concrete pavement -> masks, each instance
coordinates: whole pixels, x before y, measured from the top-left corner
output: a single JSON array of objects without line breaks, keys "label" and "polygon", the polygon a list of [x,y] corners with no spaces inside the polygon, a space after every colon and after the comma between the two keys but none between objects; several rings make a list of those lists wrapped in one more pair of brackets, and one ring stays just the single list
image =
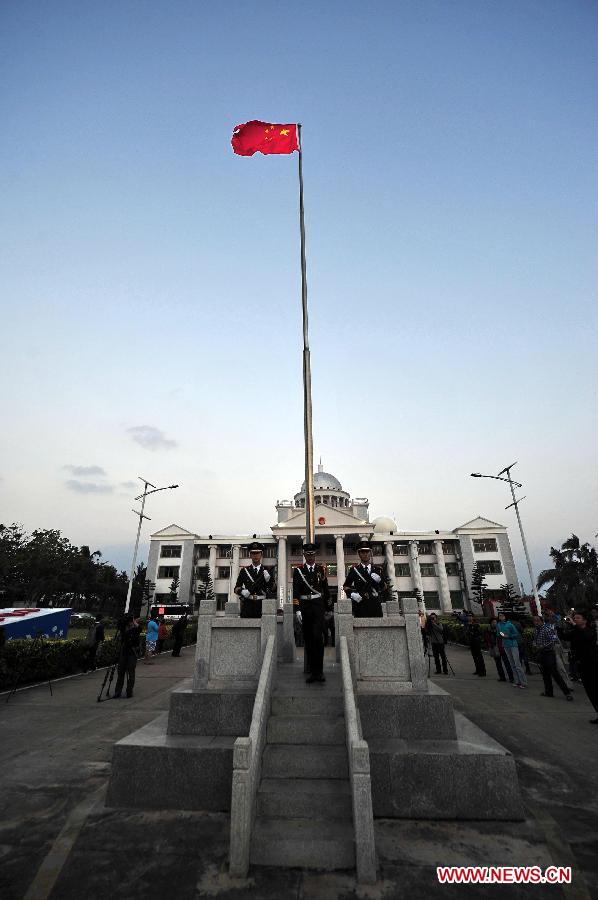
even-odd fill
[{"label": "concrete pavement", "polygon": [[[167,709],[169,690],[190,674],[194,648],[185,649],[180,660],[167,655],[148,668],[140,663],[134,699],[96,703],[103,671],[54,683],[54,698],[50,697],[47,685],[20,692],[6,705],[0,696],[0,721],[3,763],[0,779],[3,813],[0,828],[0,896],[5,900],[53,898],[160,898],[172,893],[177,899],[216,896],[222,898],[341,898],[360,897],[379,898],[498,895],[505,897],[598,898],[598,775],[594,764],[598,742],[598,726],[587,724],[593,713],[580,687],[575,691],[575,703],[541,698],[542,678],[533,675],[527,693],[496,682],[492,660],[487,660],[488,678],[473,678],[470,655],[463,648],[451,647],[448,652],[457,676],[434,678],[455,698],[455,706],[515,754],[528,817],[525,823],[440,823],[380,820],[376,824],[381,879],[375,887],[361,890],[350,873],[320,873],[254,867],[247,882],[232,882],[227,875],[228,821],[225,815],[173,811],[149,812],[105,809],[101,794],[107,780],[113,743]],[[572,865],[575,883],[569,888],[535,886],[438,886],[435,866],[450,864],[489,865]],[[331,651],[327,651],[327,665],[333,665]],[[153,788],[148,771],[148,792]]]}]

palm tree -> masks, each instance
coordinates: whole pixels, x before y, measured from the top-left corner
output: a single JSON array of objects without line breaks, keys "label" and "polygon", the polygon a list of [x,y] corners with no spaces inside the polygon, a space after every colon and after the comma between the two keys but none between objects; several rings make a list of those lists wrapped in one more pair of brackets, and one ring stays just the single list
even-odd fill
[{"label": "palm tree", "polygon": [[597,601],[598,597],[598,556],[595,549],[587,543],[581,544],[577,535],[573,534],[561,546],[560,551],[551,546],[550,555],[554,567],[541,572],[537,581],[538,589],[550,585],[546,593],[546,604],[563,614],[571,608],[579,607],[584,608]]}]

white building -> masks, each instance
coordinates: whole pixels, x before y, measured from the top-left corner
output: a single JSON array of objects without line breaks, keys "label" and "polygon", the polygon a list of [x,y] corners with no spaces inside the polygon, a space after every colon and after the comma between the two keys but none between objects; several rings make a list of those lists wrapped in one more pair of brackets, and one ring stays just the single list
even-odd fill
[{"label": "white building", "polygon": [[[519,584],[506,527],[479,516],[451,530],[420,532],[400,530],[393,519],[383,516],[370,521],[368,498],[352,498],[336,477],[323,471],[321,464],[314,476],[315,498],[315,538],[318,549],[317,561],[326,566],[330,585],[340,593],[348,566],[359,561],[356,550],[358,541],[366,537],[373,542],[374,562],[384,565],[398,596],[413,596],[415,589],[421,593],[427,610],[449,612],[453,609],[479,609],[469,594],[474,564],[479,563],[485,573],[489,599],[498,599],[500,584],[510,583],[517,591]],[[173,578],[179,579],[178,601],[195,603],[202,584],[210,571],[219,610],[231,596],[240,566],[249,562],[247,545],[256,538],[265,545],[265,565],[276,565],[279,598],[281,602],[290,595],[293,567],[303,562],[301,548],[305,533],[305,482],[292,499],[276,502],[277,522],[267,534],[241,535],[199,535],[173,524],[151,535],[147,577],[155,586],[155,603],[167,602]]]}]

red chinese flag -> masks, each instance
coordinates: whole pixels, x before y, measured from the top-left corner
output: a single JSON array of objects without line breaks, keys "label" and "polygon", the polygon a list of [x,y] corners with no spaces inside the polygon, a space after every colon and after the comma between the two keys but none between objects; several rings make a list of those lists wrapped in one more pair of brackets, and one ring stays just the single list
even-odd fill
[{"label": "red chinese flag", "polygon": [[250,156],[259,151],[264,154],[289,154],[299,149],[296,124],[274,124],[253,120],[252,121],[236,126],[234,130],[231,142],[233,150],[237,155]]}]

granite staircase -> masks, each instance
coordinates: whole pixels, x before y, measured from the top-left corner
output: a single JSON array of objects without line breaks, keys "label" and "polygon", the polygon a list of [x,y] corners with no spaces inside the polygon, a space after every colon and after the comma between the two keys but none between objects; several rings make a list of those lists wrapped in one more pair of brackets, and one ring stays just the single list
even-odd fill
[{"label": "granite staircase", "polygon": [[355,868],[354,834],[340,667],[335,665],[326,671],[326,683],[305,684],[302,663],[279,664],[276,685],[273,693],[256,808],[250,855],[251,864],[333,870]]}]

